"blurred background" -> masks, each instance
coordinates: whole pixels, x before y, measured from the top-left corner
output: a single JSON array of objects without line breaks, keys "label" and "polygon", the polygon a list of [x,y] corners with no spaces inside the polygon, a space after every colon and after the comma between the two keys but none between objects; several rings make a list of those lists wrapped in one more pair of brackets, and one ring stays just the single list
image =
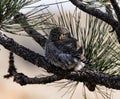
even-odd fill
[{"label": "blurred background", "polygon": [[[42,84],[31,85],[21,86],[15,82],[13,82],[13,78],[7,79],[3,78],[4,75],[8,73],[7,72],[9,64],[8,65],[9,57],[9,51],[5,49],[0,45],[0,81],[0,99],[70,99],[71,93],[66,93],[65,95],[66,89],[62,89],[61,91],[59,86],[58,88],[55,84],[51,84],[41,85]],[[21,72],[31,77],[33,77],[39,75],[41,72],[41,68],[37,68],[37,66],[33,65],[30,63],[24,60],[18,56],[14,55],[15,57],[15,64],[19,72]],[[14,40],[30,49],[35,51],[36,52],[41,54],[44,55],[44,52],[36,42],[34,42],[32,38],[24,36],[20,36],[7,33],[7,35],[14,38]],[[81,82],[77,87],[74,94],[73,93],[72,99],[81,99],[83,98],[85,93],[83,91],[84,89]],[[67,10],[72,11],[75,7],[69,2],[64,4],[63,5],[64,9]],[[88,99],[96,99],[96,97],[95,93],[89,92],[86,88],[86,91]],[[39,2],[42,4],[47,4],[54,3],[57,1],[55,0],[43,0]],[[49,7],[49,10],[54,13],[57,14],[57,9],[56,5],[53,5]],[[119,91],[113,91],[112,97],[114,98],[112,99],[118,99],[119,95],[120,97]],[[24,13],[26,10],[27,9],[23,9],[20,11]],[[83,16],[82,21],[84,21],[84,13]],[[104,98],[100,96],[99,99],[103,99]],[[56,0],[59,1],[66,1],[64,0]],[[40,5],[38,2],[36,5]],[[28,8],[27,10],[29,10]]]}]

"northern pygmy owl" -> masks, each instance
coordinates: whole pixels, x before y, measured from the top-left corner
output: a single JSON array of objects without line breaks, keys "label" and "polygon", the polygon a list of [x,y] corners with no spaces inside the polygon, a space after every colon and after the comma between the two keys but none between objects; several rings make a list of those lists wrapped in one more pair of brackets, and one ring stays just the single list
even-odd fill
[{"label": "northern pygmy owl", "polygon": [[83,54],[83,50],[82,47],[78,46],[78,40],[77,40],[71,36],[69,31],[65,28],[61,27],[55,27],[57,28],[53,28],[50,32],[48,39],[46,43],[45,52],[45,56],[49,63],[50,63],[65,70],[79,70],[86,65],[84,64],[86,63],[84,63],[86,59],[85,58]]},{"label": "northern pygmy owl", "polygon": [[[85,56],[84,58],[83,50],[82,46],[79,46],[78,41],[70,35],[70,32],[65,28],[59,27],[55,27],[57,28],[53,28],[50,33],[48,39],[46,43],[45,52],[45,56],[48,62],[54,65],[54,66],[62,68],[64,70],[73,70],[78,71],[82,68],[84,67],[87,62]],[[94,91],[96,86],[96,84],[94,83],[84,82],[84,83],[88,88],[90,91]]]}]

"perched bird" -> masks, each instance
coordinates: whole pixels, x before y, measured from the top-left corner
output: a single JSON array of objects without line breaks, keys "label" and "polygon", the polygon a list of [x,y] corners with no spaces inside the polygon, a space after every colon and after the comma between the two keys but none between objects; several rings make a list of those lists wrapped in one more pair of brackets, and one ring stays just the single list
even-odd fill
[{"label": "perched bird", "polygon": [[[70,35],[70,33],[66,28],[60,27],[57,27],[53,28],[50,32],[48,39],[46,42],[45,49],[45,56],[48,62],[54,65],[54,66],[62,68],[64,70],[71,70],[78,71],[85,66],[86,62],[87,62],[83,52],[83,48],[82,47],[78,45],[78,41]],[[94,91],[95,89],[96,84],[95,86],[95,84],[91,84],[88,82],[83,83],[87,86],[90,91]]]},{"label": "perched bird", "polygon": [[[84,56],[82,47],[78,46],[77,42],[78,42],[75,38],[71,37],[70,33],[66,28],[60,27],[55,27],[57,28],[53,28],[50,33],[47,42],[46,40],[45,51],[45,56],[48,62],[54,65],[54,66],[62,68],[64,70],[71,70],[78,71],[85,66],[86,62],[87,62],[85,56]],[[87,82],[84,82],[84,83],[88,88],[90,91],[94,91],[96,86],[96,84]]]},{"label": "perched bird", "polygon": [[75,70],[79,70],[83,67],[86,65],[84,64],[86,63],[82,62],[86,60],[83,54],[83,50],[82,47],[80,47],[78,48],[77,42],[78,42],[75,38],[71,37],[70,33],[66,28],[60,27],[55,27],[57,28],[53,28],[50,33],[48,39],[46,43],[45,52],[45,56],[49,63],[50,63],[65,70],[69,70],[73,69]]}]

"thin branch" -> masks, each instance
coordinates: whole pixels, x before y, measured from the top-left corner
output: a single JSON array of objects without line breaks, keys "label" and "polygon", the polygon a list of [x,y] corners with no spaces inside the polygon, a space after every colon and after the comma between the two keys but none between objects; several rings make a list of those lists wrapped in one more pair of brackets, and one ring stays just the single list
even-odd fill
[{"label": "thin branch", "polygon": [[20,84],[20,85],[33,84],[45,84],[49,83],[63,79],[62,78],[62,77],[54,75],[40,78],[34,77],[35,78],[31,78],[27,76],[22,73],[17,73],[17,72],[13,74],[14,78],[14,81]]},{"label": "thin branch", "polygon": [[100,10],[93,7],[88,6],[88,5],[83,3],[83,2],[80,1],[82,0],[68,0],[70,1],[77,7],[83,11],[98,18],[104,21],[113,27],[114,30],[118,25],[118,22],[112,17],[105,13]]},{"label": "thin branch", "polygon": [[31,78],[27,76],[22,73],[18,73],[16,69],[14,63],[14,59],[13,54],[14,53],[10,52],[9,62],[9,66],[8,73],[10,73],[6,75],[3,77],[8,78],[13,76],[14,77],[14,81],[20,84],[20,85],[33,84],[44,84],[49,83],[63,79],[62,78],[62,77],[54,75],[45,77],[37,78],[38,77]]},{"label": "thin branch", "polygon": [[[77,7],[83,11],[98,18],[104,21],[110,25],[112,26],[113,30],[110,32],[113,32],[115,30],[117,37],[119,44],[120,42],[120,26],[119,22],[112,17],[111,16],[111,15],[104,13],[100,10],[93,7],[91,7],[85,4],[79,0],[68,0],[70,1]],[[119,9],[118,12],[119,13],[120,13]],[[113,2],[112,0],[110,1]]]},{"label": "thin branch", "polygon": [[32,37],[33,37],[34,40],[44,48],[46,40],[46,38],[34,29],[31,27],[27,21],[27,17],[26,19],[25,15],[23,15],[23,14],[18,12],[17,14],[16,12],[16,15],[14,17],[15,22],[20,24],[23,29],[24,29],[26,33]]},{"label": "thin branch", "polygon": [[111,3],[115,12],[117,16],[117,18],[120,24],[120,8],[117,2],[115,1],[117,0],[110,0]]}]

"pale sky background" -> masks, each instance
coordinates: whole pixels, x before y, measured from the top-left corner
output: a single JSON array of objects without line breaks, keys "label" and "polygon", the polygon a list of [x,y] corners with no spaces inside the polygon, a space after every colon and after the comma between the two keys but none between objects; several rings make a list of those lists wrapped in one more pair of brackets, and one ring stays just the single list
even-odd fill
[{"label": "pale sky background", "polygon": [[[13,82],[13,78],[9,79],[3,79],[3,77],[6,73],[7,74],[8,65],[8,61],[9,51],[4,49],[0,44],[0,50],[1,48],[0,55],[0,99],[68,99],[70,98],[70,94],[66,94],[66,95],[62,97],[66,90],[59,91],[60,88],[55,86],[51,84],[43,85],[40,84],[36,85],[32,85],[20,86],[20,85]],[[19,72],[22,72],[29,76],[35,77],[33,76],[38,75],[41,73],[40,68],[38,68],[30,63],[24,60],[18,56],[15,55],[15,61],[16,67],[17,67]],[[33,50],[39,53],[44,53],[44,51],[40,49],[40,46],[34,42],[31,38],[27,37],[20,36],[8,34],[8,36],[10,36],[14,37],[15,41],[16,41],[25,46],[26,46],[32,50]],[[82,89],[82,84],[78,86],[72,98],[73,99],[82,99],[82,93],[83,87]],[[65,9],[69,11],[69,10],[73,10],[74,7],[70,2],[66,4],[63,4],[64,8]],[[96,99],[95,94],[96,93],[88,92],[87,90],[88,99]],[[45,0],[41,0],[42,4],[48,4],[56,2],[56,0]],[[54,13],[58,12],[57,11],[55,6],[52,6],[48,9],[50,10]],[[118,97],[120,97],[119,91],[113,96],[114,98],[112,99],[118,99]],[[64,0],[57,0],[58,1],[66,1]],[[26,9],[22,10],[20,10],[24,12],[25,10]],[[38,5],[39,5],[39,3],[35,4]],[[104,98],[100,98],[98,99],[102,99]]]},{"label": "pale sky background", "polygon": [[[56,1],[60,2],[64,1],[68,1],[66,0],[41,0],[41,1],[34,4],[35,6],[39,5],[43,4],[41,5],[49,4],[56,3]],[[68,3],[62,3],[62,5],[63,5],[65,10],[70,11],[71,11],[75,8],[74,4],[73,6],[71,2],[66,2]],[[57,10],[57,6],[55,5],[51,5],[51,7],[50,5],[48,9],[54,13],[57,12],[56,8]],[[29,9],[27,9],[23,9],[20,11],[25,12],[27,12],[25,11]]]}]

